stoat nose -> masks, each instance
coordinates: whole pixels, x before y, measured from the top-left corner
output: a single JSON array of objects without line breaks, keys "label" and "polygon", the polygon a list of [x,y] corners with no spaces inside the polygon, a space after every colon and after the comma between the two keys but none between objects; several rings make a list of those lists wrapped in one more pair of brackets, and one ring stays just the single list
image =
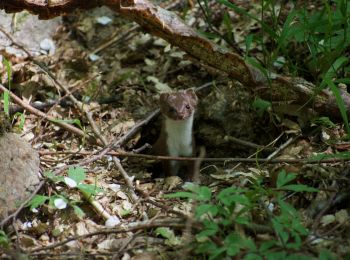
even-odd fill
[{"label": "stoat nose", "polygon": [[185,118],[186,116],[186,114],[184,113],[179,113],[178,116],[179,119],[181,120]]}]

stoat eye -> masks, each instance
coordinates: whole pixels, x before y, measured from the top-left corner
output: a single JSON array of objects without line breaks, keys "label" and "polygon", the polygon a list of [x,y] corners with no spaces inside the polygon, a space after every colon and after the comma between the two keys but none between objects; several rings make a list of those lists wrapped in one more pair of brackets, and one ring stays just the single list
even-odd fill
[{"label": "stoat eye", "polygon": [[187,104],[185,107],[187,108],[185,109],[190,109],[190,105]]},{"label": "stoat eye", "polygon": [[175,113],[176,111],[176,109],[172,107],[170,107],[169,110],[170,113]]}]

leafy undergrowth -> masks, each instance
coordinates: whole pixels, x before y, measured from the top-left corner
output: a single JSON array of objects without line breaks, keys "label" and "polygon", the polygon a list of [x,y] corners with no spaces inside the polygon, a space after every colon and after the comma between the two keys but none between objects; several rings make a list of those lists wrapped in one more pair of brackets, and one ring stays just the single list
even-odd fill
[{"label": "leafy undergrowth", "polygon": [[[23,60],[4,54],[12,65],[8,65],[3,77],[12,72],[12,91],[18,95],[31,96],[31,102],[37,101],[60,100],[57,104],[44,112],[61,122],[66,122],[96,138],[82,138],[61,127],[27,113],[24,121],[22,116],[14,116],[13,130],[24,135],[40,153],[45,185],[10,226],[4,228],[0,233],[0,244],[3,249],[3,257],[26,255],[39,258],[72,258],[83,257],[137,259],[199,258],[222,259],[235,256],[239,259],[279,259],[312,258],[331,259],[350,257],[349,219],[348,212],[350,175],[346,161],[349,157],[345,131],[341,123],[335,123],[321,115],[307,120],[299,115],[274,111],[270,102],[256,98],[242,86],[217,72],[206,70],[195,61],[188,60],[183,52],[164,41],[143,32],[105,9],[65,16],[62,28],[55,37],[57,47],[54,54],[35,57],[53,74],[56,81],[69,89],[76,99],[84,103],[82,107],[90,113],[101,135],[110,143],[118,142],[135,125],[157,109],[157,98],[159,93],[170,88],[179,89],[209,85],[198,92],[201,104],[197,113],[195,132],[198,147],[205,146],[207,157],[250,157],[250,162],[241,161],[203,162],[200,167],[199,184],[183,183],[178,177],[152,178],[158,170],[150,158],[119,157],[122,166],[133,182],[135,190],[131,190],[112,156],[122,152],[129,152],[155,140],[160,126],[156,119],[142,127],[142,131],[132,136],[119,147],[100,157],[103,145],[95,143],[99,137],[77,102],[68,98],[48,74],[30,60]],[[257,68],[266,68],[273,72],[304,76],[307,69],[313,72],[306,78],[323,88],[335,74],[328,69],[335,66],[344,70],[337,83],[345,83],[347,67],[344,59],[326,59],[322,71],[312,67],[318,62],[317,57],[325,59],[335,52],[333,46],[323,45],[323,51],[311,47],[311,54],[306,51],[306,46],[301,47],[303,38],[280,25],[281,19],[288,25],[294,19],[306,19],[306,13],[281,8],[281,18],[271,15],[270,5],[266,4],[265,14],[272,19],[262,22],[249,16],[258,17],[261,11],[260,4],[232,5],[232,1],[217,1],[223,4],[204,1],[202,5],[177,10],[186,21],[219,44],[231,48],[238,48],[247,56],[252,55],[264,65]],[[257,160],[271,155],[280,162],[268,163]],[[279,38],[274,38],[273,29],[284,28]],[[262,25],[271,35],[268,41],[260,29]],[[237,47],[227,44],[233,36]],[[311,38],[313,45],[318,40],[319,34]],[[338,46],[338,58],[345,50]],[[322,8],[317,3],[313,8],[321,12]],[[113,44],[101,48],[112,38]],[[239,21],[239,26],[230,23],[230,16],[232,21]],[[327,162],[316,163],[321,159],[331,159]],[[218,37],[212,31],[222,33],[223,37]],[[329,32],[321,31],[328,37],[332,37]],[[309,61],[300,65],[300,59]],[[249,10],[250,16],[241,10]]]}]

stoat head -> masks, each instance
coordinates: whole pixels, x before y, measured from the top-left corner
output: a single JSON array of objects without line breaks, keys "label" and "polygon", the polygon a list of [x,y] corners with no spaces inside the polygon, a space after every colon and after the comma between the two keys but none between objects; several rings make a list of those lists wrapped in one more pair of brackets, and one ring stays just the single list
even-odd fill
[{"label": "stoat head", "polygon": [[160,102],[160,109],[163,115],[171,119],[176,120],[185,120],[193,115],[197,106],[198,99],[193,89],[191,89],[181,91],[172,93],[162,93],[159,100]]}]

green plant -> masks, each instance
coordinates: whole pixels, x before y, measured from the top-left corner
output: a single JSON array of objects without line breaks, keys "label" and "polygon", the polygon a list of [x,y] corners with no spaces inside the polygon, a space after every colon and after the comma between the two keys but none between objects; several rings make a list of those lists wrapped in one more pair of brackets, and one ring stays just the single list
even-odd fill
[{"label": "green plant", "polygon": [[[6,59],[4,58],[3,62],[4,66],[5,64],[6,70],[8,81],[9,90],[11,90],[11,85],[12,71],[10,62]],[[3,94],[4,107],[4,111],[7,116],[9,116],[9,108],[10,100],[9,91],[4,91]]]},{"label": "green plant", "polygon": [[[299,76],[316,83],[315,96],[321,89],[329,88],[335,96],[349,139],[350,137],[350,129],[344,102],[336,84],[341,83],[350,83],[350,64],[348,54],[350,43],[350,3],[346,0],[339,0],[316,2],[313,8],[309,8],[307,0],[304,5],[283,5],[283,3],[272,0],[261,1],[260,14],[252,14],[229,0],[218,0],[218,2],[225,6],[230,10],[257,22],[260,27],[256,32],[248,34],[245,41],[245,60],[264,74],[268,80],[275,70],[282,68],[286,73],[290,73],[295,76]],[[249,56],[250,46],[258,46],[262,51],[263,57],[262,61]],[[222,22],[226,27],[229,22],[226,17]]]},{"label": "green plant", "polygon": [[[55,184],[60,183],[65,183],[68,188],[74,189],[78,189],[84,196],[88,200],[98,193],[104,191],[95,185],[87,184],[83,183],[86,178],[85,170],[80,167],[70,167],[68,171],[68,177],[57,176],[51,172],[45,172],[45,176]],[[77,205],[82,202],[78,200],[69,199],[69,196],[62,192],[60,194],[56,194],[51,196],[35,195],[31,201],[28,204],[31,210],[35,209],[43,205],[48,201],[48,205],[52,208],[61,209],[66,208],[68,203],[74,210],[77,216],[82,217],[84,216],[84,211]]]},{"label": "green plant", "polygon": [[[10,93],[8,92],[11,90],[12,80],[12,72],[11,63],[7,60],[4,58],[3,62],[4,66],[5,64],[8,81],[8,87],[9,91],[5,91],[3,93],[2,98],[3,96],[4,111],[5,115],[9,118],[10,114]],[[14,116],[13,114],[13,119],[15,119],[19,117],[20,119],[19,129],[23,129],[25,121],[25,115],[22,113],[17,112]]]},{"label": "green plant", "polygon": [[0,248],[7,248],[9,245],[10,241],[6,233],[2,230],[0,230]]},{"label": "green plant", "polygon": [[84,130],[84,127],[82,125],[80,120],[78,119],[51,119],[50,121],[54,122],[58,122],[70,124],[74,125],[74,124],[78,126],[80,129]]},{"label": "green plant", "polygon": [[[201,225],[200,231],[195,237],[195,241],[193,247],[196,253],[212,259],[222,259],[226,257],[238,256],[245,259],[285,259],[282,257],[291,257],[297,255],[298,250],[301,248],[303,239],[308,235],[308,230],[303,226],[300,218],[295,208],[284,199],[285,192],[314,192],[318,190],[301,184],[292,184],[291,182],[296,179],[296,174],[281,171],[277,178],[276,187],[267,189],[260,185],[261,179],[254,180],[251,188],[247,188],[229,187],[215,194],[207,186],[187,185],[186,187],[187,191],[179,192],[167,195],[166,198],[183,198],[196,201],[195,218]],[[258,223],[254,223],[254,215],[258,212],[265,212],[264,217],[265,223],[262,225],[267,225],[270,231],[270,239],[264,242],[257,242],[251,237],[247,237],[237,230],[237,225],[251,230]],[[270,209],[270,204],[275,205],[275,209]]]},{"label": "green plant", "polygon": [[262,116],[264,112],[266,112],[272,106],[271,102],[258,98],[254,100],[252,106],[255,110],[256,109],[259,116]]}]

